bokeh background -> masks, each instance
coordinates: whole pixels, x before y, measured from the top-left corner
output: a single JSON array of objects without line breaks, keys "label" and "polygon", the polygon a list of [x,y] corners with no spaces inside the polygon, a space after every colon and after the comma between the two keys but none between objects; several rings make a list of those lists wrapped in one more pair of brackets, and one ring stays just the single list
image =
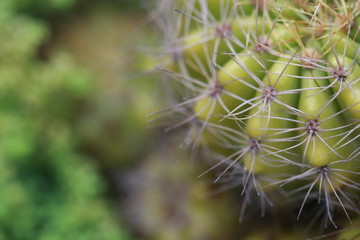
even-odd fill
[{"label": "bokeh background", "polygon": [[177,130],[165,135],[161,124],[153,123],[145,115],[165,107],[163,86],[164,80],[154,68],[159,58],[161,33],[151,19],[148,10],[154,2],[147,0],[0,0],[0,239],[13,240],[70,240],[193,239],[197,240],[228,239],[238,235],[238,212],[235,194],[218,194],[211,181],[212,177],[195,178],[207,168],[193,161],[179,146],[182,140]]}]

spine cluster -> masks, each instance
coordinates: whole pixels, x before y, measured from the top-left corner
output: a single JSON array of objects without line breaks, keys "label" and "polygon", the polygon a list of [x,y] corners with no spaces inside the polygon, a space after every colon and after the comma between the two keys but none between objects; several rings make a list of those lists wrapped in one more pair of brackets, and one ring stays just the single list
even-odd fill
[{"label": "spine cluster", "polygon": [[309,204],[318,206],[313,217],[325,216],[325,225],[338,226],[336,216],[341,215],[349,220],[359,214],[360,130],[360,2],[355,0],[299,0],[295,1],[279,0],[178,0],[170,2],[175,14],[167,14],[167,21],[162,24],[166,38],[164,62],[158,68],[172,83],[168,86],[174,90],[175,104],[158,113],[172,113],[177,118],[167,129],[185,128],[187,132],[184,141],[191,146],[192,151],[214,157],[218,162],[207,171],[220,170],[217,182],[236,183],[240,185],[243,196],[243,212],[250,203],[258,197],[263,214],[266,205],[278,205],[274,192],[280,191],[288,196],[292,204],[297,206],[299,220]]}]

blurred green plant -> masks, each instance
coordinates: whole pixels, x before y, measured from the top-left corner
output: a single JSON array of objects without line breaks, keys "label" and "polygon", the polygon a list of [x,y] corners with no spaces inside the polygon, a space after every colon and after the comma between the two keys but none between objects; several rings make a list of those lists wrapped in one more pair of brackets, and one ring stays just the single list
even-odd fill
[{"label": "blurred green plant", "polygon": [[[79,138],[79,148],[85,153],[95,157],[100,163],[104,170],[112,170],[121,167],[130,167],[137,163],[156,142],[154,138],[156,131],[150,127],[145,116],[154,111],[159,101],[154,95],[158,93],[158,85],[154,83],[159,79],[159,74],[154,72],[154,67],[158,60],[155,56],[144,54],[144,48],[148,49],[152,46],[158,45],[159,37],[153,26],[144,25],[143,12],[124,13],[124,9],[118,8],[118,4],[97,3],[91,8],[56,28],[56,47],[72,53],[79,64],[89,69],[96,80],[93,85],[94,89],[75,127],[76,134]],[[128,5],[124,3],[127,9]]]},{"label": "blurred green plant", "polygon": [[105,186],[97,171],[95,164],[84,156],[76,152],[77,138],[74,133],[73,124],[77,119],[84,103],[93,90],[93,82],[89,74],[74,63],[73,59],[68,54],[56,53],[47,62],[38,59],[38,50],[43,41],[47,38],[49,31],[47,24],[26,15],[18,13],[13,1],[5,1],[0,2],[0,102],[0,239],[14,240],[99,239],[129,239],[122,229],[118,220],[104,199]]},{"label": "blurred green plant", "polygon": [[11,1],[11,3],[14,7],[18,11],[36,16],[42,16],[47,17],[51,16],[55,14],[59,14],[64,13],[68,11],[73,7],[74,7],[78,0],[15,0]]},{"label": "blurred green plant", "polygon": [[[189,157],[185,152],[175,148],[169,148],[162,144],[146,157],[138,169],[130,173],[129,182],[129,199],[125,205],[128,213],[127,221],[132,222],[133,229],[146,239],[157,240],[210,239],[233,239],[234,233],[240,229],[237,221],[238,217],[236,213],[233,209],[235,205],[235,200],[232,195],[226,195],[214,194],[220,189],[215,189],[209,184],[211,180],[206,179],[202,182],[193,177],[203,171],[198,166],[190,169],[189,164]],[[174,141],[167,138],[168,142]]]}]

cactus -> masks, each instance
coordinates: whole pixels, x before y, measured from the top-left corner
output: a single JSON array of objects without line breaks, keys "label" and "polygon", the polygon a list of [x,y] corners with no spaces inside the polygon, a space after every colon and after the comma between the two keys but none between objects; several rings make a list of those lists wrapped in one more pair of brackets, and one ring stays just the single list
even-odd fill
[{"label": "cactus", "polygon": [[[175,84],[169,84],[168,89],[173,90],[176,103],[157,113],[173,112],[178,119],[168,129],[187,128],[189,132],[184,140],[192,150],[213,156],[224,155],[205,172],[221,169],[217,182],[230,172],[237,171],[242,177],[238,180],[243,196],[252,191],[258,194],[263,209],[268,201],[273,205],[279,204],[275,198],[271,199],[272,193],[278,190],[287,194],[289,201],[286,206],[297,209],[297,220],[310,214],[313,218],[324,216],[323,226],[331,225],[335,228],[342,225],[341,215],[351,221],[352,217],[359,214],[360,210],[357,200],[359,196],[360,152],[360,47],[360,2],[348,0],[289,1],[285,0],[193,0],[187,1],[177,0],[167,4],[168,8],[176,8],[174,15],[164,11],[164,2],[160,1],[161,12],[165,12],[160,19],[165,38],[165,53],[162,63],[156,68],[163,72],[166,79],[175,80]],[[316,211],[309,210],[315,203]]]}]

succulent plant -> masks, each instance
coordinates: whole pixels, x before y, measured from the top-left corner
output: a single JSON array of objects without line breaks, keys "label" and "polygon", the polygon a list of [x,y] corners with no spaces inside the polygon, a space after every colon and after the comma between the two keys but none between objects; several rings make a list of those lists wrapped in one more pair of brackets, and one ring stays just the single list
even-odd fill
[{"label": "succulent plant", "polygon": [[[259,199],[261,207],[279,204],[277,200],[269,197],[276,189],[287,195],[288,205],[297,208],[297,220],[308,214],[318,223],[320,216],[324,216],[324,226],[331,225],[336,228],[342,224],[341,215],[351,221],[352,215],[359,215],[360,135],[360,32],[360,2],[348,0],[299,0],[295,1],[279,0],[179,0],[167,2],[160,1],[157,13],[165,38],[163,62],[157,67],[171,83],[167,88],[174,91],[173,104],[157,113],[168,116],[171,111],[176,120],[167,129],[188,128],[184,141],[194,151],[214,156],[217,162],[205,172],[221,169],[217,182],[226,175],[228,181],[238,181],[243,195],[255,192]],[[229,180],[228,176],[234,172],[240,177]]]}]

